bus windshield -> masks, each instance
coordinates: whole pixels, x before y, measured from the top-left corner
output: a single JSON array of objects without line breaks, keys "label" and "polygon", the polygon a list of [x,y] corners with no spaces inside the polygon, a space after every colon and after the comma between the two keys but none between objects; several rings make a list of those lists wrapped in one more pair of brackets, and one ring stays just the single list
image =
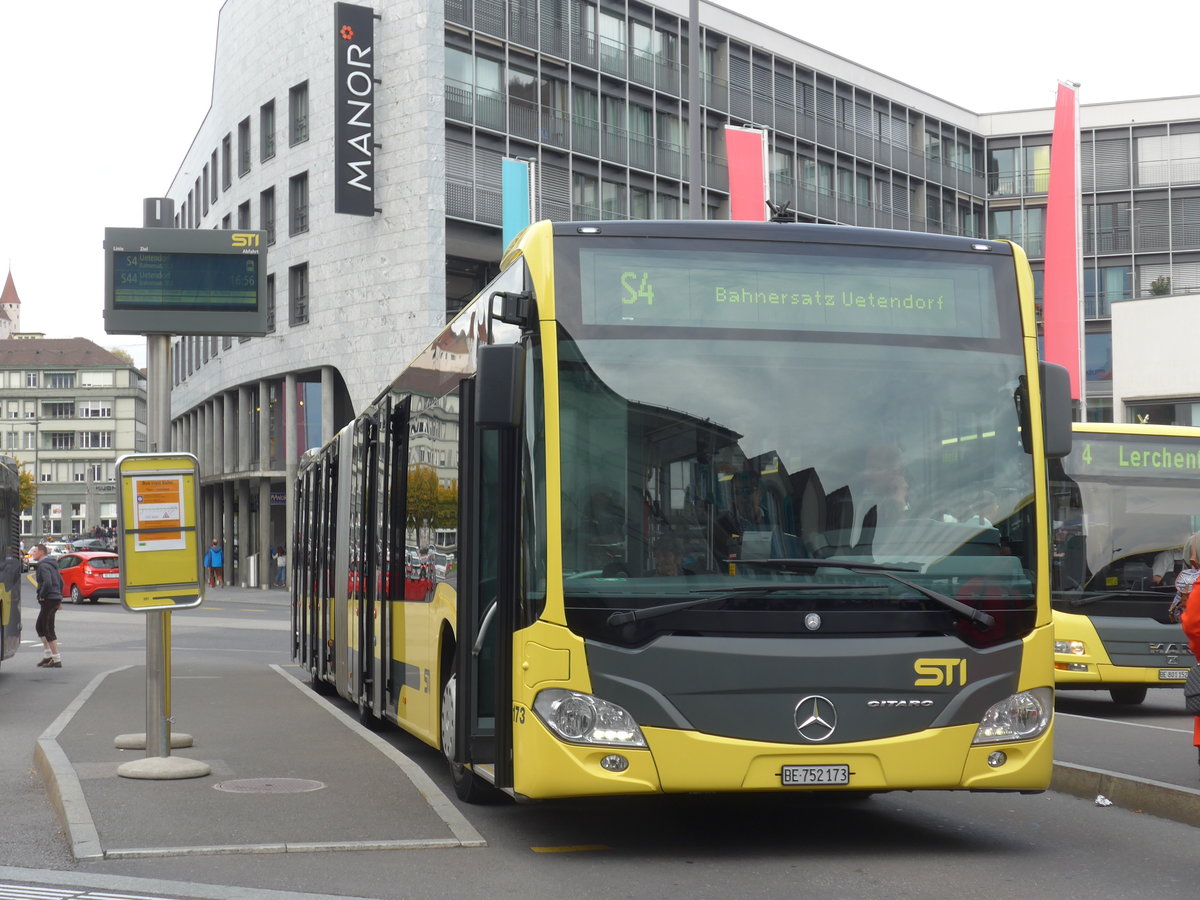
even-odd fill
[{"label": "bus windshield", "polygon": [[1200,520],[1200,492],[1194,485],[1200,469],[1200,440],[1170,435],[1077,432],[1071,455],[1050,465],[1054,543],[1053,588],[1059,592],[1149,592],[1145,599],[1153,601],[1155,591],[1171,594],[1175,574],[1183,565],[1181,546]]},{"label": "bus windshield", "polygon": [[[908,320],[880,329],[867,318],[856,331],[832,322],[731,328],[722,311],[677,319],[657,307],[712,299],[707,280],[695,287],[678,266],[665,279],[635,263],[625,285],[654,293],[656,313],[620,324],[587,309],[599,292],[585,288],[580,319],[559,325],[564,580],[569,625],[588,634],[604,633],[602,610],[647,608],[683,598],[714,599],[654,620],[654,628],[746,632],[787,630],[774,612],[809,614],[873,613],[842,625],[847,630],[890,634],[962,628],[955,611],[931,599],[930,592],[1001,612],[1004,622],[993,635],[1015,636],[1033,626],[1032,458],[1022,450],[1016,401],[1024,371],[1020,345],[996,301],[1001,267],[948,261],[938,272],[945,297],[958,290],[954,316],[921,329]],[[751,254],[746,270],[764,271],[773,261],[772,254]],[[803,565],[798,560],[843,561],[882,568]],[[775,269],[776,293],[787,293],[786,260]],[[875,291],[879,307],[900,288]],[[594,273],[604,266],[583,258],[579,268]],[[917,293],[915,268],[904,289]],[[740,284],[738,274],[725,273],[726,284]],[[615,269],[599,281],[621,280]],[[828,279],[822,293],[841,290]],[[888,615],[925,611],[930,616]]]}]

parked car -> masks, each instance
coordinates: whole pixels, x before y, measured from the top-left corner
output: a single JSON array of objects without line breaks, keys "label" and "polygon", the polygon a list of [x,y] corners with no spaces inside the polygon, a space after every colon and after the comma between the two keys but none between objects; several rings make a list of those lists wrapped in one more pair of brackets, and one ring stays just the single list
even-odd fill
[{"label": "parked car", "polygon": [[105,551],[112,552],[114,548],[108,540],[96,538],[82,538],[71,542],[72,548],[77,551]]},{"label": "parked car", "polygon": [[117,554],[105,551],[79,551],[63,554],[57,561],[63,584],[64,600],[68,598],[77,605],[85,600],[95,603],[101,598],[118,598],[120,594],[119,573],[119,558]]},{"label": "parked car", "polygon": [[[47,551],[47,557],[52,560],[56,560],[64,554],[71,550],[71,545],[65,542],[57,541],[43,541]],[[33,569],[35,564],[30,555],[35,544],[29,546],[22,559],[22,566],[23,570],[28,571]]]}]

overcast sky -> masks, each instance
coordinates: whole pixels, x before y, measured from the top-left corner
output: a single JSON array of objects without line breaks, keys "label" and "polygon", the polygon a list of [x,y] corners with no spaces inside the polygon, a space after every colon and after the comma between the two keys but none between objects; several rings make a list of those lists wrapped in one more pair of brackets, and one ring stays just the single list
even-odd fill
[{"label": "overcast sky", "polygon": [[[103,329],[103,228],[141,226],[141,198],[164,194],[209,105],[219,0],[59,0],[49,8],[0,0],[0,279],[10,266],[22,303],[21,329],[58,337],[85,336],[106,347],[121,347],[144,364],[144,338],[107,335]],[[1079,81],[1081,103],[1200,94],[1193,3],[1144,0],[1134,6],[1042,3],[1031,16],[1020,6],[867,0],[802,4],[785,0],[728,0],[722,5],[978,113],[1052,106],[1058,78]]]}]

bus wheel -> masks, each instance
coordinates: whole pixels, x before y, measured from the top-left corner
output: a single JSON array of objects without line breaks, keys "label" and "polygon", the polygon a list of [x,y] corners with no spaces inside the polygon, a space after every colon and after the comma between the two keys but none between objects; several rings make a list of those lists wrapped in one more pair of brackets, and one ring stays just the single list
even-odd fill
[{"label": "bus wheel", "polygon": [[1146,698],[1148,689],[1144,686],[1121,686],[1109,688],[1109,691],[1113,702],[1122,705],[1137,705],[1142,703]]},{"label": "bus wheel", "polygon": [[444,685],[441,698],[440,725],[441,747],[448,764],[456,795],[466,803],[480,803],[489,799],[490,787],[463,765],[455,762],[455,749],[457,745],[456,711],[457,705],[457,675],[453,673]]}]

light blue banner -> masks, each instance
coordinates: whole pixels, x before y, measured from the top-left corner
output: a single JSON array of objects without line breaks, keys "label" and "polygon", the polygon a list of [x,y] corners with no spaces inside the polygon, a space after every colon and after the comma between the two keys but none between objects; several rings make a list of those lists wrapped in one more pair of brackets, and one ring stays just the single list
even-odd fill
[{"label": "light blue banner", "polygon": [[502,234],[503,246],[506,250],[512,240],[531,223],[530,166],[528,162],[514,159],[503,159],[502,164]]}]

